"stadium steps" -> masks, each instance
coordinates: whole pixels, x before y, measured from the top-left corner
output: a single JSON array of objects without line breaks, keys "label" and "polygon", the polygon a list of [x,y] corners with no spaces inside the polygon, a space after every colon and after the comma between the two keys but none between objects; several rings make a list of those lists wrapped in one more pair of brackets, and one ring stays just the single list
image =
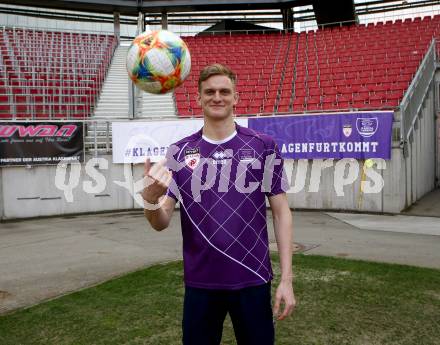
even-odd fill
[{"label": "stadium steps", "polygon": [[274,105],[273,110],[274,112],[278,112],[278,108],[282,99],[288,98],[287,101],[290,101],[291,91],[288,97],[284,98],[283,88],[284,82],[286,78],[287,71],[291,65],[290,59],[292,55],[292,51],[296,52],[296,36],[291,35],[288,41],[288,45],[286,50],[282,65],[282,69],[281,78],[279,78],[279,84],[277,92],[274,100],[273,101]]},{"label": "stadium steps", "polygon": [[94,150],[95,144],[94,135],[96,126],[97,144],[97,149],[98,153],[107,153],[107,122],[109,122],[109,148],[111,151],[111,123],[112,119],[121,118],[128,118],[129,106],[129,96],[128,94],[129,80],[126,70],[125,64],[128,46],[118,46],[115,51],[114,56],[101,92],[97,106],[91,120],[97,120],[97,122],[89,122],[86,129],[85,144],[86,150]]},{"label": "stadium steps", "polygon": [[[127,117],[129,112],[129,97],[128,93],[129,81],[126,70],[126,58],[129,47],[120,45],[117,49],[100,97],[98,105],[94,114],[94,118]],[[135,118],[151,118],[176,117],[176,111],[174,101],[172,94],[158,95],[153,95],[143,92],[135,90],[138,107]]]},{"label": "stadium steps", "polygon": [[[97,120],[97,122],[89,122],[86,129],[85,144],[86,149],[91,150],[95,150],[95,125],[96,131],[97,153],[105,153],[111,149],[111,121],[117,118],[128,118],[129,108],[129,96],[128,91],[129,85],[129,81],[126,70],[126,57],[129,47],[124,45],[117,48],[100,96],[97,107],[91,120]],[[143,92],[135,91],[138,108],[135,117],[148,119],[173,118],[177,118],[174,100],[172,93],[163,95],[153,95]],[[107,137],[107,128],[109,128],[108,140]]]},{"label": "stadium steps", "polygon": [[142,92],[140,96],[142,100],[140,103],[140,107],[137,113],[137,117],[144,118],[154,119],[161,118],[177,118],[175,105],[173,95],[173,93],[169,93],[161,95],[155,95]]},{"label": "stadium steps", "polygon": [[98,118],[127,117],[129,109],[129,98],[128,93],[129,79],[126,70],[125,63],[128,47],[124,46],[119,46],[116,50],[109,70],[93,117]]}]

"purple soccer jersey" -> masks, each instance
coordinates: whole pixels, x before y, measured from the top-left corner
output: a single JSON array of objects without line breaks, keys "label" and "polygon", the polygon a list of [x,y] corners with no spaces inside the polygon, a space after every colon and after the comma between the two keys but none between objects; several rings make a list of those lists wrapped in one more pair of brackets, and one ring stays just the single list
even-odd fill
[{"label": "purple soccer jersey", "polygon": [[275,195],[284,192],[288,186],[283,170],[283,162],[275,142],[268,136],[240,126],[236,124],[236,132],[228,138],[220,142],[211,141],[202,135],[202,130],[178,142],[170,147],[167,154],[168,160],[167,165],[173,172],[173,181],[167,194],[180,202],[181,222],[183,242],[184,276],[185,284],[192,287],[216,289],[237,289],[262,284],[272,279],[272,271],[269,254],[265,196]]}]

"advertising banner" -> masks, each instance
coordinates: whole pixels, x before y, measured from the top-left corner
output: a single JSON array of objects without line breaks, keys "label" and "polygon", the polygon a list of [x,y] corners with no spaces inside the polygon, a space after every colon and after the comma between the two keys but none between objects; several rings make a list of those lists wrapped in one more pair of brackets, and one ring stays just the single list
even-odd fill
[{"label": "advertising banner", "polygon": [[[156,162],[165,157],[166,151],[170,145],[194,133],[203,127],[203,119],[192,119],[190,120],[152,121],[146,122],[133,121],[127,122],[112,122],[112,129],[113,163],[143,163],[148,156],[152,162]],[[240,125],[247,127],[247,119],[237,119],[236,122]]]},{"label": "advertising banner", "polygon": [[[238,124],[272,136],[279,146],[282,156],[287,159],[350,158],[361,159],[376,158],[391,159],[391,145],[393,112],[358,112],[356,113],[337,113],[299,116],[293,115],[265,117],[243,118],[234,119]],[[121,122],[113,122],[112,127],[113,163],[143,163],[148,156],[154,162],[159,160],[165,156],[167,148],[173,143],[199,130],[203,125],[203,119],[141,122],[137,121]]]},{"label": "advertising banner", "polygon": [[360,112],[358,113],[348,113],[290,116],[282,116],[249,118],[248,124],[250,128],[267,134],[273,137],[277,143],[283,158],[294,159],[317,159],[334,158],[338,159],[347,158],[363,159],[376,158],[391,159],[391,147],[393,112]]},{"label": "advertising banner", "polygon": [[83,123],[79,122],[63,123],[39,122],[4,122],[0,124],[0,166],[21,165],[57,164],[60,162],[84,161],[84,151],[83,134],[84,128]]}]

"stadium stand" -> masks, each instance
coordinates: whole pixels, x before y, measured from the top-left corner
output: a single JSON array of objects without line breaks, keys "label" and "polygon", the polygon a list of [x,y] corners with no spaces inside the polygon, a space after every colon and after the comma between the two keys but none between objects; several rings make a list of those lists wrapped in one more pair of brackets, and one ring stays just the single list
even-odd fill
[{"label": "stadium stand", "polygon": [[439,32],[440,16],[429,17],[382,22],[375,24],[346,26],[299,33],[275,34],[224,35],[184,37],[192,53],[193,71],[183,87],[176,90],[175,95],[178,114],[182,117],[201,115],[201,110],[196,103],[197,79],[200,68],[210,63],[218,62],[227,64],[237,72],[239,78],[237,87],[240,97],[239,105],[236,110],[237,115],[263,113],[308,112],[357,109],[366,110],[393,109],[398,106],[428,48],[431,41]]},{"label": "stadium stand", "polygon": [[[314,112],[338,110],[350,110],[393,109],[398,106],[422,59],[431,40],[439,33],[440,16],[436,16],[365,25],[346,26],[299,33],[278,34],[243,34],[184,37],[192,54],[192,73],[183,86],[176,90],[175,95],[177,114],[181,117],[201,116],[201,110],[196,102],[197,78],[201,68],[210,63],[218,62],[227,64],[238,73],[238,90],[241,98],[236,110],[237,115],[257,114]],[[94,111],[118,41],[113,36],[84,33],[62,32],[2,27],[0,31],[0,119],[53,119],[88,118]]]},{"label": "stadium stand", "polygon": [[117,42],[114,36],[98,34],[48,31],[37,29],[11,28],[1,27],[0,32],[0,118],[7,119],[77,119],[86,118],[92,113],[113,55]]}]

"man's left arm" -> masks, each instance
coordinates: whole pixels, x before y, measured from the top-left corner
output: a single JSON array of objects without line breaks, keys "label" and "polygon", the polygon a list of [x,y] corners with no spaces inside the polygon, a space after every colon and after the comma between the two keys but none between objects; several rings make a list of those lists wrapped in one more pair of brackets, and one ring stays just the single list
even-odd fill
[{"label": "man's left arm", "polygon": [[[269,196],[269,203],[272,211],[275,236],[277,244],[279,255],[281,274],[281,280],[276,292],[273,310],[274,315],[278,320],[282,320],[291,314],[295,306],[296,302],[293,290],[292,254],[293,228],[292,216],[291,211],[288,205],[287,197],[285,193],[281,193],[275,195]],[[280,309],[281,303],[284,303],[284,309],[280,314]]]}]

